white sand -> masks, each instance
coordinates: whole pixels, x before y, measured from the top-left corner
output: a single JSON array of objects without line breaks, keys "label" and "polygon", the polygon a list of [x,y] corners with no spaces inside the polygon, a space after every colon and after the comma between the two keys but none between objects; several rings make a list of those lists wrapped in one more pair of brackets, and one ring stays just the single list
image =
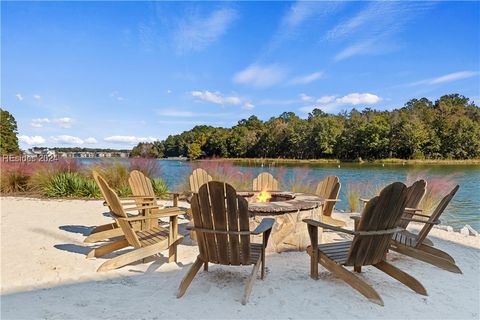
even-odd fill
[{"label": "white sand", "polygon": [[[274,319],[307,318],[420,319],[480,319],[480,238],[434,229],[430,237],[437,247],[450,253],[456,260],[464,274],[454,274],[398,254],[389,254],[389,259],[394,265],[411,274],[423,283],[429,293],[428,297],[418,295],[400,283],[372,267],[365,267],[360,276],[375,288],[384,299],[385,307],[373,304],[320,266],[320,281],[309,279],[309,259],[305,251],[267,255],[267,275],[264,281],[259,279],[255,282],[249,304],[243,307],[240,302],[246,278],[251,271],[251,267],[230,267],[211,265],[209,272],[200,272],[193,281],[185,296],[179,300],[175,296],[179,282],[197,255],[197,247],[186,244],[179,246],[179,263],[164,264],[165,258],[156,258],[144,264],[136,264],[105,273],[95,273],[96,268],[106,259],[86,260],[85,255],[93,245],[84,244],[83,239],[91,226],[112,221],[100,213],[106,212],[101,201],[56,201],[7,197],[1,199],[1,319],[97,319],[123,319],[132,318],[155,319],[188,318],[265,318]],[[340,239],[335,233],[323,238]]]}]

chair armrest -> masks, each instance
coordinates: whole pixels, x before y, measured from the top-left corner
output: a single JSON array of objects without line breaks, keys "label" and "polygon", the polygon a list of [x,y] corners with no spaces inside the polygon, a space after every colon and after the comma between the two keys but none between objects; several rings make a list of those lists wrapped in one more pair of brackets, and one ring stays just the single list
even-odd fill
[{"label": "chair armrest", "polygon": [[157,217],[159,218],[164,217],[168,217],[177,216],[183,214],[185,214],[185,212],[176,207],[170,207],[172,208],[160,209],[152,213],[152,215]]},{"label": "chair armrest", "polygon": [[143,216],[140,215],[131,217],[123,218],[125,217],[118,218],[119,220],[131,222],[136,221],[146,220],[151,219],[157,219],[160,217],[156,216]]},{"label": "chair armrest", "polygon": [[322,199],[322,201],[327,202],[339,202],[342,200],[340,199]]},{"label": "chair armrest", "polygon": [[272,228],[274,223],[275,223],[275,220],[271,218],[264,218],[261,222],[256,228],[255,230],[251,232],[252,235],[256,235],[261,234]]},{"label": "chair armrest", "polygon": [[363,198],[359,198],[359,200],[365,203],[370,201],[370,199]]},{"label": "chair armrest", "polygon": [[327,229],[328,229],[339,232],[346,233],[351,235],[355,235],[357,233],[356,232],[351,230],[345,229],[327,224],[311,219],[303,219],[302,221],[308,224],[309,225],[316,227],[321,227]]},{"label": "chair armrest", "polygon": [[410,208],[406,207],[404,211],[411,213],[418,212],[423,212],[423,209],[415,208]]},{"label": "chair armrest", "polygon": [[430,216],[428,215],[416,213],[410,213],[414,216],[418,216],[428,218],[430,218]]},{"label": "chair armrest", "polygon": [[139,206],[126,208],[122,208],[126,211],[131,211],[144,210],[149,209],[147,210],[156,209],[160,209],[158,205],[152,205],[148,206]]},{"label": "chair armrest", "polygon": [[423,223],[427,224],[436,225],[440,224],[440,221],[439,220],[434,222],[417,219],[411,218],[403,218],[402,216],[401,220],[405,220],[407,221]]},{"label": "chair armrest", "polygon": [[361,214],[359,213],[354,213],[350,215],[349,218],[353,220],[357,220],[361,218]]}]

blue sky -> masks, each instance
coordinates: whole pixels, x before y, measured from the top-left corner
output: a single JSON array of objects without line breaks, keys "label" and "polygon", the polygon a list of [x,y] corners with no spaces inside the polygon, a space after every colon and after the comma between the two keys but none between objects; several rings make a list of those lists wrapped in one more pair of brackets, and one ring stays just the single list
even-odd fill
[{"label": "blue sky", "polygon": [[366,107],[382,110],[401,107],[408,99],[424,97],[434,100],[446,93],[460,93],[480,102],[480,2],[212,2],[202,3],[180,2],[1,2],[1,105],[17,118],[21,147],[26,148],[32,145],[130,148],[140,141],[150,141],[187,130],[198,124],[229,127],[252,114],[265,120],[284,111],[292,111],[304,118],[315,107],[331,113]]}]

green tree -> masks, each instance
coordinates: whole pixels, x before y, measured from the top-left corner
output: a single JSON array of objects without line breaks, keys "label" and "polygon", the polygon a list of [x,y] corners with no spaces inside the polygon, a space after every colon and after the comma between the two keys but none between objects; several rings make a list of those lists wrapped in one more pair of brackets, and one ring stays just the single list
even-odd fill
[{"label": "green tree", "polygon": [[17,124],[15,119],[12,114],[5,110],[0,108],[0,154],[4,155],[5,154],[18,154],[20,151],[18,143],[17,132],[18,134],[17,128]]},{"label": "green tree", "polygon": [[194,160],[200,158],[200,157],[202,154],[201,147],[199,143],[193,142],[195,143],[191,143],[188,147],[188,153],[187,155],[189,159]]}]

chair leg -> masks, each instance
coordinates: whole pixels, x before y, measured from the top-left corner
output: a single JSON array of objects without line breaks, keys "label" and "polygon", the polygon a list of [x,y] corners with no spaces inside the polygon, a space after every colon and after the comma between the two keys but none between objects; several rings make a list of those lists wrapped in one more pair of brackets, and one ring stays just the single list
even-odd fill
[{"label": "chair leg", "polygon": [[178,289],[177,294],[177,298],[181,298],[185,293],[190,284],[197,273],[201,267],[204,263],[200,256],[197,256],[197,258],[190,268],[187,273],[182,280]]},{"label": "chair leg", "polygon": [[261,261],[260,257],[254,266],[254,267],[250,276],[247,280],[246,286],[245,287],[244,294],[242,298],[242,304],[245,305],[248,301],[253,285],[260,267]]},{"label": "chair leg", "polygon": [[168,248],[168,239],[164,240],[149,246],[135,249],[134,250],[111,259],[102,264],[97,270],[97,272],[107,271],[119,268],[134,262],[156,254]]},{"label": "chair leg", "polygon": [[447,260],[435,255],[433,255],[420,249],[404,246],[396,243],[389,248],[393,250],[400,253],[422,261],[443,269],[452,272],[461,274],[462,272],[459,267],[455,264]]},{"label": "chair leg", "polygon": [[176,216],[172,216],[171,218],[170,216],[169,231],[169,253],[168,262],[177,262],[177,247],[176,243],[174,246],[174,243],[176,240],[178,236],[178,217]]},{"label": "chair leg", "polygon": [[354,271],[358,273],[361,273],[361,266],[354,266]]},{"label": "chair leg", "polygon": [[204,271],[207,271],[208,273],[208,262],[205,262],[204,265]]},{"label": "chair leg", "polygon": [[382,306],[384,305],[383,301],[378,293],[369,285],[349,271],[342,266],[325,256],[321,254],[319,260],[320,264],[359,292],[372,302]]},{"label": "chair leg", "polygon": [[385,261],[381,261],[373,266],[380,270],[399,281],[417,293],[423,295],[428,296],[427,292],[423,285],[417,280],[413,277]]},{"label": "chair leg", "polygon": [[417,247],[417,248],[426,252],[444,259],[449,261],[454,264],[455,264],[455,261],[453,257],[452,257],[447,253],[437,248],[432,247],[428,245],[422,244]]},{"label": "chair leg", "polygon": [[127,240],[126,239],[122,239],[122,240],[115,241],[98,247],[93,249],[88,253],[86,258],[89,258],[100,257],[112,252],[129,246],[129,244]]}]

